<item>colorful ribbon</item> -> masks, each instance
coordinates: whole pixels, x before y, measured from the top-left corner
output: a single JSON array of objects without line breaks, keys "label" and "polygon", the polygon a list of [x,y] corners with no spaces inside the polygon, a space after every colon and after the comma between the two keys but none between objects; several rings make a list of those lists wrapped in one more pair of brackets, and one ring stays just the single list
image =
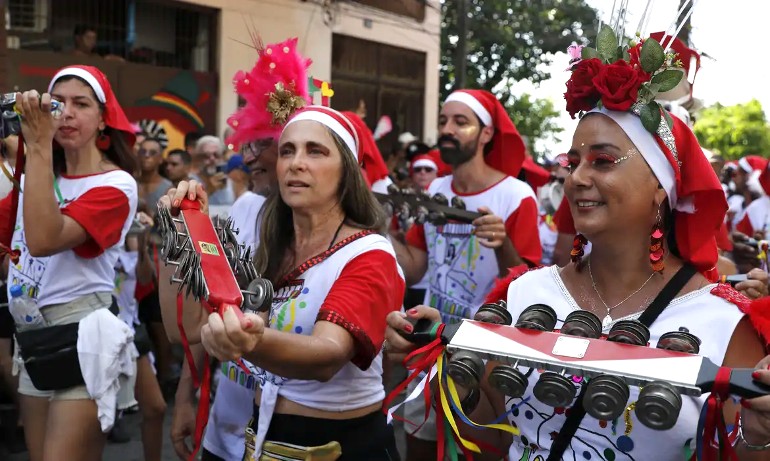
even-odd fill
[{"label": "colorful ribbon", "polygon": [[726,367],[720,367],[717,373],[712,390],[703,408],[698,427],[697,452],[698,458],[704,461],[738,461],[736,453],[728,435],[723,414],[724,401],[729,398],[729,386],[731,369]]}]

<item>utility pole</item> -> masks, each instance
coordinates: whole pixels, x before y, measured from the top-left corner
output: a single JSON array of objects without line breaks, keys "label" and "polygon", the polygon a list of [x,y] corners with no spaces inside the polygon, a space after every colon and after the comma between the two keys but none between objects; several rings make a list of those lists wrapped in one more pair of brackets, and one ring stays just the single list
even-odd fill
[{"label": "utility pole", "polygon": [[467,68],[467,24],[467,0],[457,0],[457,13],[458,39],[455,62],[455,87],[459,89],[465,88],[466,84]]}]

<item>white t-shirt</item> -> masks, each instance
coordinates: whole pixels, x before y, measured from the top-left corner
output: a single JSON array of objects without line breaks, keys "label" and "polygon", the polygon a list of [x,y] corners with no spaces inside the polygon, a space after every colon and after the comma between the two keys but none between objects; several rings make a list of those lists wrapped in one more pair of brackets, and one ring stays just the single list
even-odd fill
[{"label": "white t-shirt", "polygon": [[[476,311],[483,303],[500,272],[494,250],[481,245],[476,237],[472,234],[473,226],[469,224],[451,222],[438,227],[431,224],[415,225],[407,232],[406,239],[410,245],[428,251],[428,284],[424,303],[441,311],[443,323],[455,323],[465,318],[472,318]],[[522,258],[536,264],[540,261],[542,252],[538,230],[538,209],[534,193],[527,184],[512,177],[507,177],[485,190],[474,194],[466,195],[456,193],[452,186],[452,175],[433,180],[428,189],[429,195],[442,194],[450,200],[455,196],[460,196],[465,203],[468,210],[475,211],[484,205],[504,220],[507,235]]]},{"label": "white t-shirt", "polygon": [[[136,180],[123,170],[114,170],[105,173],[83,176],[63,175],[56,179],[57,197],[62,214],[75,220],[85,229],[89,236],[86,242],[74,248],[46,257],[34,257],[29,254],[26,242],[23,215],[24,193],[19,195],[16,224],[11,247],[22,251],[18,263],[9,265],[8,289],[17,284],[21,285],[28,296],[36,300],[39,307],[69,302],[84,295],[99,292],[112,292],[114,288],[115,265],[136,211],[138,198]],[[0,219],[7,219],[10,212],[10,195],[0,202]]]},{"label": "white t-shirt", "polygon": [[765,195],[751,202],[744,211],[743,216],[736,226],[736,229],[752,238],[755,232],[763,232],[767,234],[770,229],[770,197]]},{"label": "white t-shirt", "polygon": [[116,298],[119,309],[119,313],[118,317],[126,323],[133,330],[135,325],[139,325],[138,310],[138,303],[135,297],[136,287],[137,283],[136,270],[138,262],[138,251],[131,251],[121,248],[119,252],[118,258],[116,266],[114,288],[113,294]]},{"label": "white t-shirt", "polygon": [[[635,460],[676,461],[685,459],[685,448],[694,449],[696,429],[701,409],[707,396],[698,397],[683,396],[682,410],[675,426],[667,431],[656,431],[648,428],[638,421],[634,412],[630,412],[631,424],[627,426],[623,416],[614,421],[600,421],[586,415],[563,456],[564,460],[629,461]],[[702,341],[700,355],[707,357],[715,364],[722,364],[733,331],[744,314],[733,304],[711,293],[732,288],[722,285],[711,284],[701,289],[674,299],[651,326],[650,347],[655,347],[661,335],[685,327]],[[509,451],[509,460],[540,461],[547,458],[554,435],[559,432],[565,420],[564,409],[555,409],[539,402],[531,392],[541,373],[534,369],[529,377],[529,386],[524,398],[529,400],[522,404],[522,398],[508,398],[506,404],[508,410],[521,403],[509,416],[512,425],[520,428],[522,434],[515,436]],[[508,291],[508,308],[515,322],[522,310],[531,305],[540,303],[548,305],[556,311],[558,320],[556,328],[560,328],[565,318],[570,312],[580,309],[560,278],[559,269],[554,266],[526,273],[512,283]],[[629,404],[637,400],[640,388],[631,386]],[[571,378],[579,390],[583,379],[576,376]],[[529,368],[519,367],[521,373],[527,373]],[[639,314],[624,319],[638,318]],[[609,332],[610,324],[604,333]]]},{"label": "white t-shirt", "polygon": [[238,240],[240,244],[251,246],[251,252],[253,255],[259,243],[259,213],[266,200],[263,196],[254,193],[250,191],[246,191],[235,200],[230,210],[229,215],[233,222],[233,227],[238,230]]}]

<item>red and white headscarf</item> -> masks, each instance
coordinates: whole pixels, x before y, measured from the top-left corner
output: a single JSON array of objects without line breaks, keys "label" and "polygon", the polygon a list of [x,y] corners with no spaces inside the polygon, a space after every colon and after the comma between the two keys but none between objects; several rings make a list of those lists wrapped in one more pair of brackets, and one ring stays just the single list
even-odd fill
[{"label": "red and white headscarf", "polygon": [[87,83],[93,91],[97,99],[104,107],[102,116],[105,124],[111,128],[122,132],[129,146],[133,146],[136,138],[135,131],[118,102],[106,77],[100,70],[93,66],[77,65],[61,68],[51,80],[48,87],[48,92],[50,93],[58,80],[64,77],[77,77]]},{"label": "red and white headscarf", "polygon": [[658,131],[663,134],[652,134],[644,128],[639,117],[631,112],[611,111],[603,108],[592,110],[610,118],[620,126],[637,148],[666,192],[670,206],[674,213],[677,246],[683,259],[693,265],[710,280],[716,280],[718,254],[715,236],[719,230],[728,207],[724,192],[718,179],[692,131],[680,118],[672,116],[673,126],[669,131],[664,118]]},{"label": "red and white headscarf", "polygon": [[767,164],[767,159],[757,155],[748,155],[743,157],[738,160],[738,165],[742,170],[748,174],[750,174],[756,171],[762,171]]},{"label": "red and white headscarf", "polygon": [[286,124],[283,130],[294,122],[306,120],[318,122],[325,126],[341,138],[343,142],[353,156],[357,163],[360,163],[359,152],[359,141],[356,129],[351,121],[341,113],[329,107],[314,105],[308,106],[298,111]]},{"label": "red and white headscarf", "polygon": [[478,117],[484,125],[494,127],[494,132],[491,151],[485,156],[485,160],[488,165],[512,177],[517,177],[524,161],[526,152],[526,147],[523,140],[502,104],[492,93],[482,90],[457,90],[449,95],[444,103],[459,102],[468,106]]},{"label": "red and white headscarf", "polygon": [[377,145],[372,132],[369,128],[359,116],[352,112],[346,111],[341,113],[345,117],[351,122],[355,129],[358,141],[358,151],[357,153],[358,163],[362,165],[367,183],[370,187],[374,184],[389,177],[389,171],[382,155]]}]

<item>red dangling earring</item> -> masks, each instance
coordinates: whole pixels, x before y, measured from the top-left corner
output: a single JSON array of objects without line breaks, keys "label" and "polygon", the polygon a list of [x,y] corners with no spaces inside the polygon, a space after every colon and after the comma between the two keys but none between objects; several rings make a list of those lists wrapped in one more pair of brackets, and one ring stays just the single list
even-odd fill
[{"label": "red dangling earring", "polygon": [[651,266],[654,271],[659,273],[663,271],[664,267],[664,258],[663,239],[664,235],[660,210],[658,210],[656,222],[653,226],[650,237],[650,247],[649,249],[650,253],[649,257]]},{"label": "red dangling earring", "polygon": [[97,148],[102,151],[105,151],[109,149],[111,145],[111,140],[110,136],[101,131],[95,142]]},{"label": "red dangling earring", "polygon": [[584,255],[584,246],[587,242],[587,239],[583,235],[579,233],[575,235],[573,242],[573,247],[570,254],[571,260],[575,265],[579,268],[582,256]]}]

